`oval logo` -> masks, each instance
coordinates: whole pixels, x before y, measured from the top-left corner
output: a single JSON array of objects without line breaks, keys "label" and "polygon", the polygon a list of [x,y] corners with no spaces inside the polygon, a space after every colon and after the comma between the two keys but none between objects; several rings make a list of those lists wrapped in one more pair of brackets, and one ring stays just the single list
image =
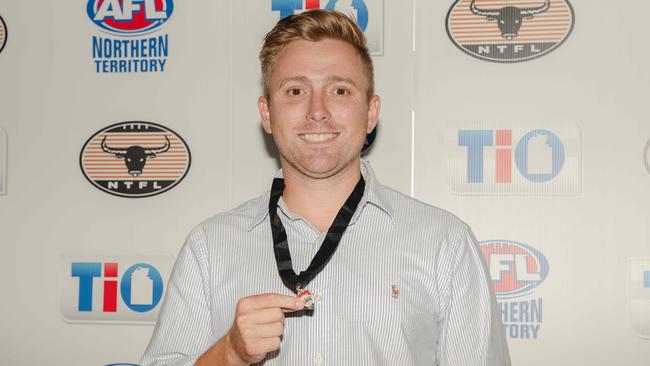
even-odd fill
[{"label": "oval logo", "polygon": [[121,35],[140,35],[154,31],[165,23],[172,16],[174,5],[172,0],[88,0],[87,7],[87,13],[92,22],[103,30]]},{"label": "oval logo", "polygon": [[189,148],[185,142],[180,136],[170,129],[158,124],[138,121],[139,122],[123,122],[111,125],[99,131],[89,138],[81,150],[80,163],[83,174],[94,186],[105,192],[119,196],[133,198],[153,196],[164,192],[176,186],[186,175],[189,170],[191,162],[191,156]]},{"label": "oval logo", "polygon": [[7,38],[7,28],[5,23],[2,17],[0,15],[0,51],[1,53],[6,44]]},{"label": "oval logo", "polygon": [[532,247],[525,244],[513,241],[503,240],[489,240],[480,242],[480,246],[485,260],[487,264],[497,298],[502,299],[523,296],[529,294],[547,278],[549,270],[548,262],[542,253]]},{"label": "oval logo", "polygon": [[447,33],[455,45],[464,52],[474,57],[488,61],[506,63],[527,61],[545,55],[558,47],[569,37],[574,25],[574,12],[569,0],[456,0],[448,12],[446,22]]}]

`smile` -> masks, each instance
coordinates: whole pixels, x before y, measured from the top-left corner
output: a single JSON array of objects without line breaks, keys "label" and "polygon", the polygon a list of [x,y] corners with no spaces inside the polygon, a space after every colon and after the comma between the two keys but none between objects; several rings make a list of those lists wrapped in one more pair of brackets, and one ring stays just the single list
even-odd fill
[{"label": "smile", "polygon": [[320,134],[300,134],[299,136],[304,140],[308,142],[323,142],[331,140],[338,136],[338,133],[322,133]]}]

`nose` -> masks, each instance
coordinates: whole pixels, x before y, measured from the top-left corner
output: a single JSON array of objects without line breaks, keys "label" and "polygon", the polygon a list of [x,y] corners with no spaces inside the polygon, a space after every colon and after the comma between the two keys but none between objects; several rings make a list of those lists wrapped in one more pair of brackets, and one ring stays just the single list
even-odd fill
[{"label": "nose", "polygon": [[330,118],[330,114],[323,93],[313,93],[310,99],[309,109],[307,118],[311,121],[316,122],[320,122],[328,120]]}]

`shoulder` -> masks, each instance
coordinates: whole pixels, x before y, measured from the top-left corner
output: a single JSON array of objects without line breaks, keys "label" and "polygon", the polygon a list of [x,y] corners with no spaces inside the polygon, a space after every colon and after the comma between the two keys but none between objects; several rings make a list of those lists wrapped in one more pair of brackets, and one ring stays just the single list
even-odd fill
[{"label": "shoulder", "polygon": [[387,202],[390,206],[396,223],[413,227],[418,227],[424,229],[441,230],[448,231],[465,232],[469,231],[469,225],[455,215],[448,211],[406,195],[398,191],[388,187],[382,186],[383,192]]},{"label": "shoulder", "polygon": [[266,215],[269,192],[266,192],[261,195],[245,202],[238,206],[230,210],[216,214],[208,218],[195,227],[194,231],[199,230],[206,234],[214,233],[216,231],[223,232],[223,230],[240,232],[241,231],[246,231],[263,219]]}]

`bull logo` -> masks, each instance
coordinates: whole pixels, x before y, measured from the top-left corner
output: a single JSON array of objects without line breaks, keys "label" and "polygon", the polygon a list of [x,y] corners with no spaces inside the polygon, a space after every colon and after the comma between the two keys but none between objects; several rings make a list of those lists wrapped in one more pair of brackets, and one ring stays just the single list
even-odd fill
[{"label": "bull logo", "polygon": [[155,148],[146,149],[140,146],[134,145],[125,149],[121,149],[110,147],[106,144],[106,136],[104,136],[101,145],[103,151],[109,154],[113,154],[117,159],[124,159],[129,174],[133,176],[138,176],[141,174],[146,163],[147,158],[155,158],[157,154],[160,154],[168,151],[170,147],[170,142],[166,135],[165,138],[165,145]]},{"label": "bull logo", "polygon": [[526,61],[545,55],[560,46],[570,36],[574,23],[574,12],[569,0],[456,0],[448,12],[446,24],[448,34],[453,43],[464,52],[474,57],[488,61],[506,63]]},{"label": "bull logo", "polygon": [[1,53],[6,44],[7,40],[7,30],[6,25],[4,21],[0,15],[0,51]]},{"label": "bull logo", "polygon": [[472,13],[479,16],[483,16],[489,21],[496,21],[502,36],[504,38],[511,40],[517,36],[524,19],[528,20],[533,19],[534,15],[540,14],[546,12],[550,7],[550,0],[546,0],[542,6],[531,8],[520,8],[513,6],[507,6],[497,10],[480,9],[476,5],[476,1],[473,0],[470,5],[470,9]]},{"label": "bull logo", "polygon": [[80,163],[84,175],[94,186],[105,192],[122,197],[147,197],[162,193],[177,185],[186,175],[189,169],[191,160],[189,148],[181,136],[165,126],[149,122],[135,121],[137,122],[123,122],[111,125],[99,131],[90,137],[82,149]]}]

